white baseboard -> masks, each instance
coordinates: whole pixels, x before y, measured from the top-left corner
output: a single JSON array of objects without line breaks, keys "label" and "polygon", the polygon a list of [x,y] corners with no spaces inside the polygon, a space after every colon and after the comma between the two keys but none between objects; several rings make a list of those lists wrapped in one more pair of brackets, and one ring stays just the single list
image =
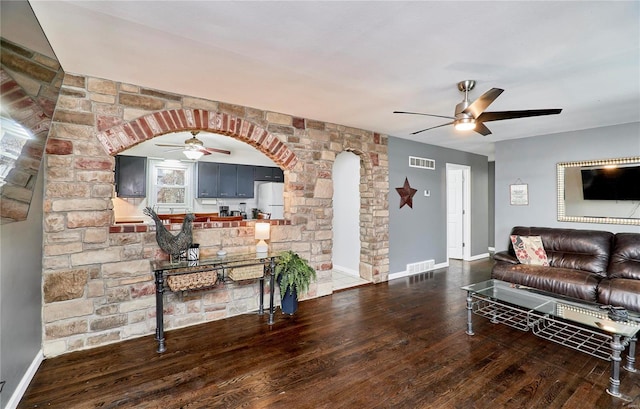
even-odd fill
[{"label": "white baseboard", "polygon": [[474,261],[490,257],[490,254],[488,253],[482,253],[471,257],[467,259],[464,260],[466,261]]},{"label": "white baseboard", "polygon": [[405,277],[409,275],[406,270],[404,271],[397,272],[395,273],[391,273],[388,275],[388,279],[389,281],[391,280],[400,278]]},{"label": "white baseboard", "polygon": [[31,381],[35,375],[40,365],[44,359],[43,351],[39,350],[34,359],[20,381],[16,389],[10,398],[4,409],[16,409],[26,390]]},{"label": "white baseboard", "polygon": [[360,277],[359,272],[359,271],[345,267],[333,264],[333,269],[355,277]]},{"label": "white baseboard", "polygon": [[447,260],[448,261],[441,263],[433,265],[435,266],[431,269],[433,270],[435,270],[437,269],[449,267],[449,261]]},{"label": "white baseboard", "polygon": [[430,269],[420,272],[411,274],[406,271],[407,270],[389,274],[388,279],[389,280],[397,279],[400,278],[414,275],[421,274],[427,271],[431,271],[443,268],[449,267],[449,261],[437,264],[436,264]]}]

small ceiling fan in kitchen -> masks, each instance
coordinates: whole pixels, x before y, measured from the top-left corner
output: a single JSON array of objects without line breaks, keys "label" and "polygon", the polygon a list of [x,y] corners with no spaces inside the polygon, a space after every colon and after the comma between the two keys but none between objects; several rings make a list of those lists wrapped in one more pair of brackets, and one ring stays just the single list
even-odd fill
[{"label": "small ceiling fan in kitchen", "polygon": [[461,131],[472,130],[485,136],[493,133],[483,124],[486,122],[520,118],[537,116],[552,115],[559,114],[563,109],[547,109],[525,110],[507,111],[485,112],[489,105],[494,102],[497,98],[504,90],[497,88],[493,88],[486,92],[477,99],[470,103],[468,98],[468,94],[475,86],[475,80],[466,80],[458,83],[457,86],[460,91],[464,93],[464,100],[460,103],[456,105],[454,116],[448,116],[414,112],[396,111],[393,113],[419,115],[450,119],[450,122],[416,131],[411,133],[413,135],[426,131],[453,124],[455,129]]},{"label": "small ceiling fan in kitchen", "polygon": [[192,137],[185,140],[184,145],[170,144],[155,144],[156,146],[163,147],[180,148],[169,150],[168,152],[182,149],[185,156],[189,159],[194,160],[198,160],[204,155],[208,155],[215,153],[230,155],[231,151],[216,148],[206,147],[204,146],[203,142],[196,137],[200,131],[191,131]]}]

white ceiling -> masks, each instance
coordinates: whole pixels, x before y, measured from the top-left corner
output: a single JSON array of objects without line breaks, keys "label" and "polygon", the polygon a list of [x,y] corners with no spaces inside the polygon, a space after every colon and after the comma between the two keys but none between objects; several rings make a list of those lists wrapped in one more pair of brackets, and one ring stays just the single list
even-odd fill
[{"label": "white ceiling", "polygon": [[[391,1],[256,1],[29,1],[65,71],[130,83],[157,89],[346,125],[450,148],[492,156],[495,141],[640,121],[640,1],[543,1],[480,2],[438,1],[409,2]],[[475,133],[457,133],[449,126],[411,136],[413,131],[447,122],[438,118],[392,114],[394,110],[415,111],[449,116],[462,97],[455,84],[468,78],[478,81],[469,98],[473,100],[492,87],[506,89],[487,111],[552,108],[563,108],[560,115],[486,123],[494,133],[486,137]]]},{"label": "white ceiling", "polygon": [[[255,148],[248,144],[224,135],[206,132],[199,132],[196,137],[201,140],[206,147],[221,149],[231,151],[229,155],[218,153],[203,156],[197,161],[260,165],[263,166],[277,166],[274,162]],[[182,152],[184,148],[161,147],[156,144],[179,144],[184,146],[185,140],[192,137],[191,133],[187,132],[176,132],[169,134],[163,135],[156,137],[151,140],[144,142],[126,150],[125,154],[135,156],[142,156],[159,159],[188,161]]]}]

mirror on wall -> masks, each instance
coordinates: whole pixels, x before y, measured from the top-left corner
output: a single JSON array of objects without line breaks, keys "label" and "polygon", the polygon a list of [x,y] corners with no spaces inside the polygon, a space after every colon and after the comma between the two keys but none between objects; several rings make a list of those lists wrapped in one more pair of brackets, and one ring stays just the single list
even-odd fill
[{"label": "mirror on wall", "polygon": [[640,225],[640,157],[610,159],[558,163],[557,169],[558,221],[571,222]]},{"label": "mirror on wall", "polygon": [[24,1],[2,2],[0,51],[1,55],[0,82],[2,86],[2,101],[0,113],[0,224],[22,221],[27,219],[45,147],[64,73],[39,24],[28,2]]}]

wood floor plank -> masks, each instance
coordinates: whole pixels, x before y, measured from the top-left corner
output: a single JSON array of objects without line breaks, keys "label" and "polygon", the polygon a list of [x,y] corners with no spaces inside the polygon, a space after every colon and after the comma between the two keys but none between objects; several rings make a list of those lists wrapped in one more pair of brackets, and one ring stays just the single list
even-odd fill
[{"label": "wood floor plank", "polygon": [[[487,260],[468,263],[452,261],[449,268],[379,284],[361,287],[302,302],[295,316],[276,314],[275,325],[267,325],[267,317],[250,314],[166,332],[167,352],[157,355],[153,335],[45,360],[37,372],[17,408],[103,408],[170,409],[217,408],[322,409],[327,408],[440,408],[483,409],[506,408],[623,408],[624,401],[607,395],[609,367],[607,362],[550,343],[532,335],[473,316],[475,336],[467,336],[465,294],[459,286],[488,279],[492,261]],[[623,371],[621,391],[630,395],[640,394],[640,374]]]}]

